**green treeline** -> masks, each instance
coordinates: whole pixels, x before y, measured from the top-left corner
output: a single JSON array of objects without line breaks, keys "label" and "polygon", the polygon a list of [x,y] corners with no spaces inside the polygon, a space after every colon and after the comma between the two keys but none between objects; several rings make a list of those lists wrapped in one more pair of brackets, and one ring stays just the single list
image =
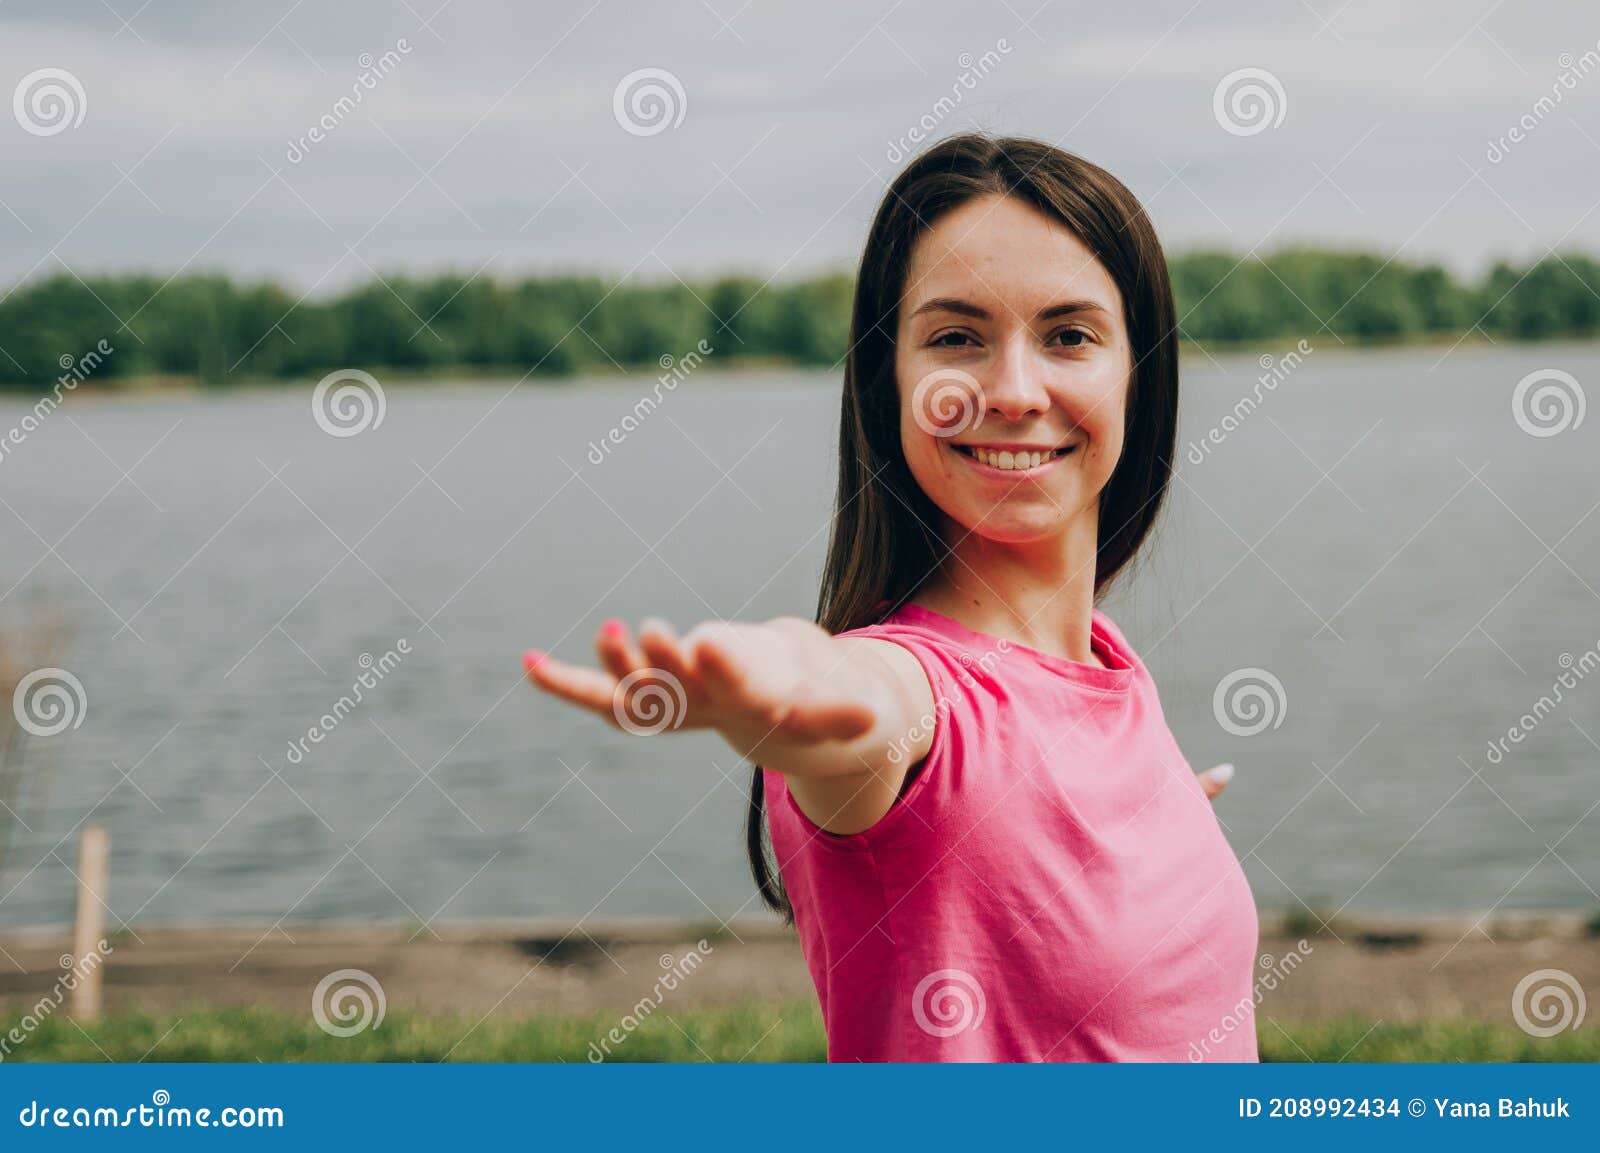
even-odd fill
[{"label": "green treeline", "polygon": [[[806,365],[832,365],[846,349],[852,279],[844,273],[770,285],[755,277],[731,276],[694,283],[614,284],[597,277],[548,277],[509,282],[453,275],[373,281],[336,296],[304,300],[274,283],[240,284],[221,276],[110,276],[83,281],[66,274],[22,283],[0,302],[0,382],[41,392],[61,376],[68,357],[78,361],[105,341],[114,352],[91,360],[94,380],[156,376],[191,378],[213,385],[273,378],[317,378],[335,369],[485,370],[555,376],[623,368],[650,369],[664,356],[681,357],[705,340],[718,360],[747,358]],[[1312,339],[1330,330],[1349,345],[1446,336],[1476,328],[1493,339],[1582,338],[1600,333],[1600,264],[1584,256],[1548,257],[1531,266],[1496,265],[1479,283],[1464,283],[1439,266],[1384,261],[1377,256],[1296,248],[1244,261],[1222,252],[1194,252],[1171,261],[1183,337],[1208,345]]]}]

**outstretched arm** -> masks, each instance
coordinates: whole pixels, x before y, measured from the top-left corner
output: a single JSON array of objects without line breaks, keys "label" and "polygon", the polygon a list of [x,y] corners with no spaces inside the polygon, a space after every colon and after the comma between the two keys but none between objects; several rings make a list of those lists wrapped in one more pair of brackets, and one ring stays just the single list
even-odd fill
[{"label": "outstretched arm", "polygon": [[[523,657],[528,676],[536,686],[597,714],[613,726],[642,735],[685,728],[713,728],[743,757],[781,773],[801,810],[823,829],[846,834],[868,828],[889,811],[907,779],[927,754],[934,731],[920,720],[934,713],[934,701],[926,675],[914,657],[893,642],[832,636],[809,621],[788,616],[761,624],[702,623],[680,639],[664,622],[645,622],[636,639],[621,622],[607,621],[595,638],[600,670],[568,664],[531,651]],[[1219,764],[1197,775],[1208,798],[1215,799],[1232,779],[1233,765]]]},{"label": "outstretched arm", "polygon": [[890,809],[909,772],[922,762],[933,734],[919,719],[931,714],[934,705],[927,677],[914,657],[894,643],[860,638],[836,638],[809,621],[791,617],[758,624],[706,622],[680,638],[661,622],[645,622],[636,639],[621,622],[607,621],[595,639],[601,669],[571,665],[532,651],[523,657],[528,677],[536,686],[590,711],[623,730],[646,734],[682,728],[714,728],[739,755],[780,773],[803,812],[821,827],[842,834],[869,828]]}]

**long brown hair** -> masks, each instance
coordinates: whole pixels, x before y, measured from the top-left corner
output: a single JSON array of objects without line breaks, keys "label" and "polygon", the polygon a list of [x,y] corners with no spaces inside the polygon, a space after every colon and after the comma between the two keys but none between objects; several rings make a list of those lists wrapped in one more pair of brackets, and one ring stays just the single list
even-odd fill
[{"label": "long brown hair", "polygon": [[[1103,264],[1120,291],[1132,354],[1123,452],[1101,495],[1095,582],[1096,597],[1130,563],[1155,523],[1170,477],[1178,403],[1178,355],[1175,314],[1166,260],[1154,229],[1137,198],[1113,175],[1086,160],[1036,140],[965,134],[946,139],[925,151],[896,178],[881,201],[866,242],[856,282],[849,349],[845,359],[839,435],[839,475],[830,541],[818,602],[817,623],[835,635],[873,622],[908,599],[938,569],[947,550],[937,531],[942,516],[914,480],[902,453],[894,337],[912,253],[917,240],[944,214],[980,196],[1014,196],[1072,231]],[[745,839],[753,877],[764,902],[787,919],[794,915],[773,861],[766,827],[762,770],[753,773]]]}]

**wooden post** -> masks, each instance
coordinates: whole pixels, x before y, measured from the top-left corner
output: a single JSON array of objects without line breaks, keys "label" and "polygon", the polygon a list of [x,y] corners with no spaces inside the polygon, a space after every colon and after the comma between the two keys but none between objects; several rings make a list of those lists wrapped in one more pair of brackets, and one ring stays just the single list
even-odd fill
[{"label": "wooden post", "polygon": [[77,981],[71,995],[70,1012],[79,1021],[92,1021],[98,1017],[101,1007],[102,971],[105,959],[100,953],[99,943],[104,935],[108,875],[109,837],[104,825],[87,825],[81,831],[74,931],[73,958]]}]

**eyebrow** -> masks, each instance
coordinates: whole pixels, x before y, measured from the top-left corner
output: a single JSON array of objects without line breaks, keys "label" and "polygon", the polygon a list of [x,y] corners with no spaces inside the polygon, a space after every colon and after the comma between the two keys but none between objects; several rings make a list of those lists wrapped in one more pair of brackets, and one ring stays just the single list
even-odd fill
[{"label": "eyebrow", "polygon": [[[912,318],[934,312],[947,312],[983,320],[992,319],[992,313],[980,306],[960,298],[940,297],[928,300],[916,308],[911,314]],[[1060,302],[1041,310],[1035,320],[1048,320],[1088,312],[1106,313],[1107,309],[1098,302],[1087,299],[1074,299]]]}]

